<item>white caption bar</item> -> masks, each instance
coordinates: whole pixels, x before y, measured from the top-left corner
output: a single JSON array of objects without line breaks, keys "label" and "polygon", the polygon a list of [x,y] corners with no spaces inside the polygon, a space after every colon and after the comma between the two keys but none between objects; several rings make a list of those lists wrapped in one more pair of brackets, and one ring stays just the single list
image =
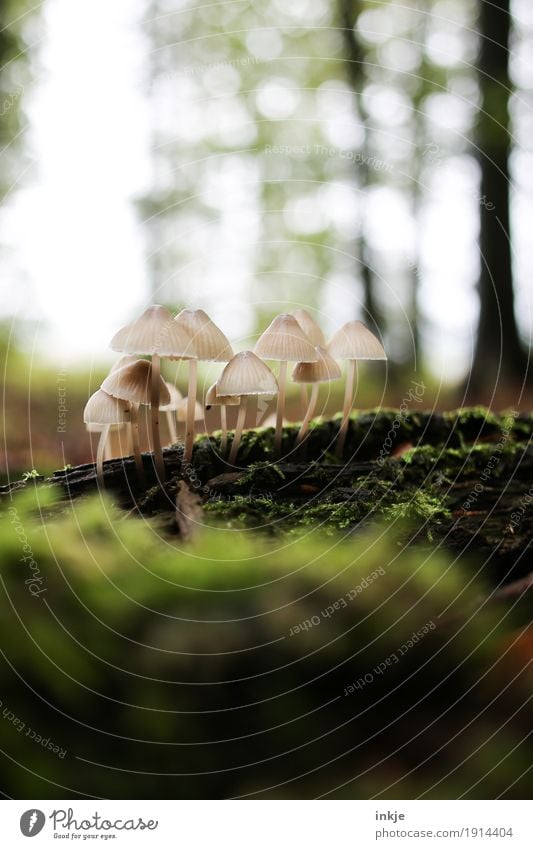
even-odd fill
[{"label": "white caption bar", "polygon": [[167,848],[182,847],[202,849],[284,849],[291,846],[318,849],[333,846],[361,849],[368,847],[406,847],[410,849],[435,849],[439,847],[512,847],[516,849],[530,849],[533,845],[533,830],[528,801],[393,801],[389,802],[361,801],[84,801],[0,801],[1,844],[6,847],[31,846],[36,848],[63,845],[68,841],[86,845],[137,846]]}]

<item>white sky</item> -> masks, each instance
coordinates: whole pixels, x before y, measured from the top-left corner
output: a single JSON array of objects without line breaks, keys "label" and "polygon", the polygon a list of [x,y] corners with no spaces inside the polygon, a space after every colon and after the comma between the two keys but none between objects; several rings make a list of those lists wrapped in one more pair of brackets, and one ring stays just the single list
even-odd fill
[{"label": "white sky", "polygon": [[13,262],[23,270],[17,292],[9,291],[7,279],[4,306],[25,310],[47,325],[52,352],[76,358],[104,350],[118,323],[146,298],[147,286],[142,239],[131,201],[147,187],[149,178],[148,138],[149,128],[147,104],[142,95],[142,76],[145,65],[145,47],[135,23],[141,4],[130,0],[48,0],[43,4],[42,45],[37,82],[27,105],[29,124],[28,141],[33,162],[26,180],[28,187],[19,192],[5,224],[4,239],[13,246]]}]

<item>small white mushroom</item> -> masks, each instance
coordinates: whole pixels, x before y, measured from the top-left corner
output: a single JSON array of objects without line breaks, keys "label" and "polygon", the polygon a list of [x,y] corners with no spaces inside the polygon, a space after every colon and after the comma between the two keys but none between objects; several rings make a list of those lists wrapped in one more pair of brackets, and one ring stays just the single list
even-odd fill
[{"label": "small white mushroom", "polygon": [[[152,381],[153,365],[147,360],[136,359],[133,363],[110,373],[101,386],[103,391],[114,397],[130,403],[131,412],[131,425],[134,456],[139,477],[144,483],[144,470],[140,451],[138,425],[138,410],[140,405],[150,406],[152,394]],[[170,396],[164,381],[159,377],[158,393],[163,404],[170,402]]]},{"label": "small white mushroom", "polygon": [[317,363],[298,363],[293,372],[293,380],[298,383],[312,385],[311,396],[301,427],[296,439],[296,446],[300,445],[307,433],[310,422],[314,415],[318,398],[320,383],[333,381],[339,379],[342,375],[341,369],[335,359],[321,346],[317,346],[315,350],[317,355]]},{"label": "small white mushroom", "polygon": [[184,357],[189,360],[188,407],[186,426],[184,456],[184,462],[191,462],[195,433],[194,424],[195,419],[194,406],[197,401],[197,361],[204,361],[227,362],[233,355],[233,351],[229,342],[225,335],[203,310],[184,309],[175,318],[175,323],[189,333],[193,341],[195,352],[194,358]]},{"label": "small white mushroom", "polygon": [[273,396],[278,393],[278,383],[271,369],[255,354],[251,351],[243,351],[234,356],[225,367],[216,385],[217,395],[226,396],[237,396],[241,398],[237,423],[228,463],[235,463],[245,423],[248,397],[257,397],[262,395]]},{"label": "small white mushroom", "polygon": [[137,319],[119,330],[112,339],[111,346],[113,350],[123,352],[127,354],[150,355],[152,360],[151,409],[151,426],[156,468],[160,480],[164,480],[165,474],[159,427],[160,387],[160,357],[195,357],[194,344],[187,330],[174,322],[167,309],[159,305],[152,305]]},{"label": "small white mushroom", "polygon": [[205,407],[207,411],[212,406],[220,406],[222,436],[220,450],[221,456],[225,457],[227,450],[227,415],[226,406],[239,406],[241,401],[240,396],[228,395],[217,395],[217,386],[215,382],[207,391],[205,399]]},{"label": "small white mushroom", "polygon": [[276,457],[280,456],[281,450],[283,419],[285,405],[287,366],[287,362],[316,362],[316,355],[314,347],[302,329],[296,318],[289,314],[283,314],[276,317],[260,337],[254,348],[254,353],[263,359],[274,360],[280,363],[278,400],[274,452]]},{"label": "small white mushroom", "polygon": [[89,399],[84,409],[83,418],[85,424],[89,426],[101,426],[100,436],[97,451],[96,463],[97,477],[100,485],[104,487],[104,473],[103,469],[104,455],[110,426],[131,422],[131,414],[128,403],[113,397],[100,389],[95,392]]},{"label": "small white mushroom", "polygon": [[[325,338],[322,330],[319,325],[307,309],[301,308],[293,311],[292,315],[296,318],[302,329],[315,348],[320,347],[325,348],[326,344]],[[308,398],[306,384],[301,382],[300,386],[302,410],[302,414],[304,417],[308,407]]]},{"label": "small white mushroom", "polygon": [[360,321],[352,321],[347,323],[336,332],[328,346],[328,353],[336,359],[343,359],[348,361],[343,409],[343,415],[336,445],[336,454],[340,459],[343,455],[350,414],[353,405],[354,385],[358,360],[386,360],[387,356],[381,343],[373,333]]}]

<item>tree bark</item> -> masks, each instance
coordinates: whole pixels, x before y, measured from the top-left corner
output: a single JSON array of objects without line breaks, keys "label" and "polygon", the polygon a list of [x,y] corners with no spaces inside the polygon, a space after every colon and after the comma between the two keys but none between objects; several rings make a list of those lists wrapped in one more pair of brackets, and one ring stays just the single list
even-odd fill
[{"label": "tree bark", "polygon": [[[365,79],[364,70],[364,56],[354,31],[357,14],[360,8],[360,4],[355,4],[350,0],[338,0],[338,13],[346,60],[346,74],[356,99],[361,120],[364,130],[364,139],[361,160],[358,164],[358,173],[362,192],[366,191],[370,181],[368,165],[369,147],[369,132],[366,120],[362,96]],[[384,320],[375,297],[374,276],[372,272],[368,246],[362,233],[357,240],[358,268],[363,287],[363,302],[365,317],[365,323],[374,323],[377,329],[382,331],[384,327]]]},{"label": "tree bark", "polygon": [[480,223],[480,240],[479,245],[481,266],[479,282],[480,311],[477,338],[470,384],[470,390],[476,393],[483,391],[491,393],[503,379],[520,385],[526,374],[527,359],[521,345],[515,313],[510,228],[510,189],[509,156],[511,145],[509,107],[511,88],[508,65],[510,29],[510,0],[493,0],[480,3],[479,25],[481,44],[478,66],[482,101],[476,129],[476,141],[481,172]]}]

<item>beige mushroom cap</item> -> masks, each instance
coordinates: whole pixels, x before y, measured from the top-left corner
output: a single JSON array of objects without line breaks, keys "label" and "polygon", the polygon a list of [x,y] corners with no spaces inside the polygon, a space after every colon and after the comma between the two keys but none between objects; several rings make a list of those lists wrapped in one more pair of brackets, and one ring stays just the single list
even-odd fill
[{"label": "beige mushroom cap", "polygon": [[210,318],[204,310],[200,309],[195,310],[189,309],[184,309],[175,317],[174,322],[185,330],[192,338],[196,356],[199,360],[227,362],[233,355],[233,350],[226,336]]},{"label": "beige mushroom cap", "polygon": [[314,347],[294,316],[289,314],[281,314],[276,317],[260,337],[254,348],[254,353],[265,359],[281,361],[314,362],[316,358]]},{"label": "beige mushroom cap", "polygon": [[114,363],[109,372],[111,374],[116,371],[127,366],[137,362],[138,358],[137,356],[128,354],[122,356]]},{"label": "beige mushroom cap", "polygon": [[[187,418],[188,398],[184,397],[180,402],[177,408],[177,421],[181,423],[186,422]],[[196,400],[194,410],[194,420],[197,421],[202,420],[204,416],[204,411],[201,405]]]},{"label": "beige mushroom cap", "polygon": [[130,414],[128,402],[112,397],[107,393],[100,389],[95,392],[89,399],[84,409],[83,420],[86,425],[107,425],[120,424],[130,422]]},{"label": "beige mushroom cap", "polygon": [[[112,396],[137,404],[150,405],[151,401],[151,379],[152,367],[150,362],[146,360],[136,360],[134,363],[111,373],[102,384],[103,391]],[[160,404],[165,405],[170,403],[170,395],[164,380],[160,377]]]},{"label": "beige mushroom cap", "polygon": [[241,400],[240,396],[228,395],[217,395],[217,384],[215,383],[207,390],[205,398],[205,407],[216,406],[236,406],[240,405]]},{"label": "beige mushroom cap", "polygon": [[219,396],[233,395],[246,396],[266,395],[271,396],[278,394],[278,384],[275,376],[269,367],[252,351],[244,351],[236,354],[233,358],[225,367],[216,385],[216,391]]},{"label": "beige mushroom cap", "polygon": [[292,374],[292,379],[298,383],[309,383],[330,382],[339,379],[342,374],[340,366],[334,358],[330,355],[326,349],[320,346],[316,346],[317,363],[297,363]]},{"label": "beige mushroom cap", "polygon": [[386,360],[387,356],[380,341],[361,321],[352,321],[347,323],[336,332],[328,346],[328,353],[336,359],[359,360]]},{"label": "beige mushroom cap", "polygon": [[174,322],[171,315],[165,307],[158,305],[152,305],[145,310],[141,316],[118,331],[111,341],[111,348],[116,351],[121,351],[128,354],[147,355],[157,355],[165,357],[180,356],[191,358],[196,357],[196,350],[190,334],[183,326]]},{"label": "beige mushroom cap", "polygon": [[183,399],[182,395],[175,385],[168,381],[164,381],[167,390],[169,394],[170,400],[168,403],[161,402],[159,409],[163,411],[173,411],[177,410]]},{"label": "beige mushroom cap", "polygon": [[304,308],[295,310],[292,314],[297,321],[308,338],[316,348],[318,346],[325,347],[326,345],[325,337],[322,330],[318,324],[308,311]]}]

